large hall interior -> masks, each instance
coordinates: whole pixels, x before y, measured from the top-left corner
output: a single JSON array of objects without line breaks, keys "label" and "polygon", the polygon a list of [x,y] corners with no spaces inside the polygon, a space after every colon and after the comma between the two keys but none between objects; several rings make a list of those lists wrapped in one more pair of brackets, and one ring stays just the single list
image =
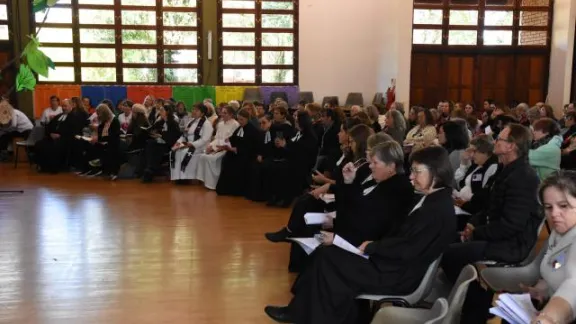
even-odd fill
[{"label": "large hall interior", "polygon": [[576,205],[576,0],[0,0],[0,324],[135,323],[457,324],[537,324],[576,323]]}]

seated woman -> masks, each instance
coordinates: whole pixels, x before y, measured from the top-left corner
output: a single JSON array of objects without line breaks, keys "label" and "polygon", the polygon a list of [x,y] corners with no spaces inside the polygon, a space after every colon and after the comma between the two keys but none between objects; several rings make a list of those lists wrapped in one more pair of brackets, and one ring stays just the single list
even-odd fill
[{"label": "seated woman", "polygon": [[[137,170],[137,175],[143,174],[141,180],[145,183],[152,182],[154,176],[159,170],[166,155],[174,145],[181,134],[178,123],[175,119],[174,112],[174,106],[170,105],[166,105],[158,110],[159,120],[146,133],[147,137],[144,148],[140,155],[140,164]],[[139,123],[145,123],[142,119]],[[145,134],[139,134],[143,137]],[[138,116],[137,118],[142,118]]]},{"label": "seated woman", "polygon": [[[316,189],[303,195],[298,198],[292,210],[287,226],[276,232],[271,232],[264,234],[269,241],[276,243],[286,241],[286,237],[307,237],[312,236],[315,229],[310,230],[306,225],[304,221],[304,215],[309,212],[322,212],[329,207],[324,200],[320,199],[321,193],[316,193]],[[351,137],[345,129],[350,125],[354,124],[353,119],[348,119],[341,127],[338,137],[342,147],[342,156],[335,162],[332,174],[333,180],[319,173],[313,176],[317,182],[321,184],[325,188],[321,189],[327,193],[331,185],[334,190],[337,185],[343,183],[342,173],[342,169],[348,162],[361,161],[362,156],[365,156],[365,151],[363,154],[361,148],[355,152],[351,146]],[[365,135],[369,139],[370,133],[368,127],[360,127],[357,131],[363,130],[362,134],[357,134],[356,138],[356,142],[361,144],[368,141],[362,139],[360,135]],[[363,170],[367,176],[369,172],[364,168]],[[354,126],[353,129],[358,126]]]},{"label": "seated woman", "polygon": [[435,125],[434,117],[432,115],[431,110],[427,109],[423,109],[418,112],[417,119],[417,125],[412,128],[408,133],[404,141],[404,145],[412,148],[408,151],[414,152],[425,147],[433,145],[434,141],[437,137],[437,133]]},{"label": "seated woman", "polygon": [[275,143],[276,148],[284,150],[283,155],[286,159],[274,162],[268,171],[269,173],[266,179],[268,183],[267,187],[270,193],[269,206],[276,206],[287,207],[291,205],[294,199],[309,183],[309,178],[316,159],[318,147],[316,135],[312,127],[312,123],[309,115],[305,112],[299,112],[296,119],[296,128],[298,131],[295,136],[288,140],[284,138],[276,138]]},{"label": "seated woman", "polygon": [[78,134],[77,131],[82,128],[78,124],[85,122],[75,118],[72,114],[72,106],[70,100],[64,99],[61,104],[62,113],[51,118],[45,129],[46,135],[43,139],[36,143],[34,147],[37,165],[40,172],[56,173],[64,169],[70,152],[71,144],[74,140],[74,136]]},{"label": "seated woman", "polygon": [[469,142],[469,138],[466,127],[452,120],[444,123],[439,126],[438,141],[440,145],[441,145],[448,151],[450,163],[454,173],[461,164],[461,155],[468,146]]},{"label": "seated woman", "polygon": [[119,105],[118,107],[123,112],[118,115],[118,119],[120,123],[121,127],[121,130],[126,134],[132,118],[132,112],[133,114],[132,108],[134,104],[132,101],[128,100],[122,100]]},{"label": "seated woman", "polygon": [[212,124],[206,119],[207,107],[203,104],[195,104],[192,113],[193,120],[187,126],[183,134],[172,147],[170,156],[171,178],[172,181],[193,180],[197,180],[197,168],[200,155],[204,152],[211,139],[213,132]]},{"label": "seated woman", "polygon": [[316,163],[315,168],[321,170],[326,168],[324,165],[326,159],[332,156],[340,154],[340,145],[338,139],[338,133],[340,130],[341,124],[345,119],[341,119],[336,110],[328,108],[323,108],[320,114],[320,118],[323,128],[321,135],[318,139],[319,141],[319,151]]},{"label": "seated woman", "polygon": [[[119,146],[120,140],[120,124],[117,118],[115,118],[110,108],[105,104],[99,104],[96,109],[97,119],[99,122],[96,132],[91,137],[89,142],[91,145],[86,148],[83,164],[83,169],[89,171],[80,174],[91,177],[103,175],[109,176],[111,180],[115,180],[121,163],[120,158]],[[97,160],[101,160],[99,164],[93,162]]]},{"label": "seated woman", "polygon": [[250,121],[251,115],[250,111],[243,109],[237,113],[237,119],[240,126],[234,132],[229,140],[229,144],[221,147],[226,152],[222,160],[221,171],[216,188],[216,192],[220,195],[244,196],[246,193],[246,185],[250,180],[250,169],[256,157],[260,135],[259,129],[254,126]]},{"label": "seated woman", "polygon": [[531,149],[529,152],[529,163],[536,171],[540,179],[543,179],[554,172],[560,170],[561,156],[561,147],[563,140],[560,134],[560,128],[557,122],[550,118],[541,118],[533,124],[533,131],[534,141]]},{"label": "seated woman", "polygon": [[387,236],[394,235],[413,206],[414,190],[409,179],[404,173],[403,165],[404,159],[402,147],[396,141],[387,141],[377,145],[370,150],[370,163],[371,175],[361,182],[355,180],[357,169],[350,161],[343,169],[344,184],[337,188],[340,192],[341,201],[339,205],[348,205],[347,212],[337,212],[337,216],[333,223],[334,234],[338,235],[357,247],[365,241],[374,241]]},{"label": "seated woman", "polygon": [[[355,298],[361,293],[375,294],[398,295],[409,294],[417,288],[430,264],[441,255],[452,241],[456,230],[455,218],[450,186],[453,181],[453,173],[449,163],[447,151],[440,147],[428,147],[414,152],[411,157],[412,172],[410,177],[414,184],[414,188],[424,195],[414,207],[405,221],[392,237],[386,237],[372,241],[365,241],[358,247],[369,259],[351,253],[333,245],[333,241],[328,238],[310,256],[310,263],[306,269],[297,279],[292,288],[293,298],[287,307],[266,306],[265,311],[267,315],[278,322],[299,323],[357,323],[357,306]],[[380,170],[385,165],[380,163],[376,166]]]},{"label": "seated woman", "polygon": [[385,127],[383,131],[393,137],[395,141],[402,145],[405,137],[406,131],[406,120],[400,112],[396,110],[391,110],[386,113]]},{"label": "seated woman", "polygon": [[146,145],[147,140],[150,139],[149,132],[145,130],[150,127],[149,121],[146,116],[146,108],[141,104],[135,104],[132,106],[132,110],[130,123],[127,129],[127,134],[132,135],[132,138],[128,147],[128,153],[135,153],[144,149]]},{"label": "seated woman", "polygon": [[491,136],[483,134],[476,137],[471,141],[468,149],[462,154],[460,167],[456,170],[455,179],[461,189],[452,191],[455,199],[455,204],[460,207],[466,212],[473,214],[481,211],[488,198],[486,196],[488,189],[489,181],[497,171],[498,167],[498,160],[497,156],[493,154],[494,146],[494,142]]},{"label": "seated woman", "polygon": [[31,131],[34,126],[28,117],[19,110],[13,108],[7,100],[3,99],[0,103],[0,160],[7,156],[6,150],[15,137],[21,137],[27,139]]},{"label": "seated woman", "polygon": [[272,145],[273,145],[271,132],[272,120],[269,115],[266,114],[260,118],[260,131],[256,159],[251,162],[249,187],[246,191],[246,198],[250,200],[259,202],[268,200],[267,199],[265,184],[266,184],[263,172],[269,163],[272,155]]},{"label": "seated woman", "polygon": [[234,118],[235,113],[231,106],[226,106],[221,110],[220,119],[216,126],[216,134],[212,142],[207,147],[205,153],[201,154],[199,158],[197,172],[197,180],[204,182],[204,186],[208,189],[215,190],[221,170],[221,162],[226,152],[224,148],[229,141],[229,138],[239,126],[239,124]]}]

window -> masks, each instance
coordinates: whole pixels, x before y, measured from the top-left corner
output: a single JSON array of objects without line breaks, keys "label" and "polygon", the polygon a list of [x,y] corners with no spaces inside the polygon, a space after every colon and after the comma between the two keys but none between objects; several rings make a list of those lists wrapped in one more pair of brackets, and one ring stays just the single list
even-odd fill
[{"label": "window", "polygon": [[7,0],[0,0],[0,42],[4,41],[8,41],[10,40],[8,16],[8,7]]},{"label": "window", "polygon": [[549,43],[551,23],[550,19],[552,7],[551,0],[414,0],[413,27],[413,45],[418,46],[458,46],[462,48],[473,46],[519,47],[524,46],[530,46],[547,47]]},{"label": "window", "polygon": [[53,82],[97,83],[157,83],[161,84],[198,83],[200,74],[198,60],[199,49],[201,44],[198,40],[200,33],[198,14],[199,0],[60,0],[57,5],[48,11],[48,15],[39,12],[35,18],[38,35],[43,51],[52,58],[58,68],[51,72],[48,79],[40,77],[40,81]]},{"label": "window", "polygon": [[219,45],[220,71],[219,82],[223,84],[263,84],[270,85],[297,84],[297,34],[298,0],[219,0]]}]

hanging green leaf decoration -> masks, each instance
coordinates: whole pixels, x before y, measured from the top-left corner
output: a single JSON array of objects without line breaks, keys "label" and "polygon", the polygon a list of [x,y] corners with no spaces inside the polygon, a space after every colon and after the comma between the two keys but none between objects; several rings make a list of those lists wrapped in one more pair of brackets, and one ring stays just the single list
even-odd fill
[{"label": "hanging green leaf decoration", "polygon": [[24,64],[21,64],[20,67],[16,80],[16,90],[19,92],[27,89],[28,90],[33,91],[35,87],[36,83],[36,79],[32,72],[28,66]]},{"label": "hanging green leaf decoration", "polygon": [[48,69],[50,68],[54,69],[55,67],[53,61],[42,52],[39,48],[40,44],[36,37],[32,36],[29,36],[30,40],[26,46],[22,54],[22,57],[25,57],[28,65],[33,71],[45,77],[48,77]]},{"label": "hanging green leaf decoration", "polygon": [[52,7],[60,0],[34,0],[32,1],[33,11],[35,13],[40,12],[44,12],[48,7]]},{"label": "hanging green leaf decoration", "polygon": [[32,4],[33,6],[33,11],[34,13],[41,12],[45,11],[48,7],[48,5],[47,0],[33,0]]}]

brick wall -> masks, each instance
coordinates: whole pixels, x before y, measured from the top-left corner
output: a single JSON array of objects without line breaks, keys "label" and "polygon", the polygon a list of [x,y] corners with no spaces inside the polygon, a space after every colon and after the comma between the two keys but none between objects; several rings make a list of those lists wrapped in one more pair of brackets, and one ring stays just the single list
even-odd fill
[{"label": "brick wall", "polygon": [[[520,26],[548,26],[548,12],[539,12],[522,11],[520,15]],[[546,45],[547,41],[547,33],[544,31],[521,31],[519,35],[519,45]],[[530,6],[548,6],[548,0],[523,0],[523,5]]]}]

